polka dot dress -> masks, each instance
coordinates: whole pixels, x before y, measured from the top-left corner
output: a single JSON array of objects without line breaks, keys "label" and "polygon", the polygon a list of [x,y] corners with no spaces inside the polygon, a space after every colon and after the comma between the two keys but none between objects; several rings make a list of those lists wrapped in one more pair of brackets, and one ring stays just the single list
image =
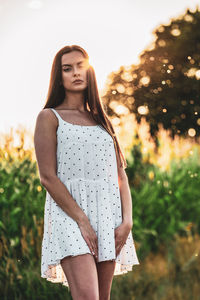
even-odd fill
[{"label": "polka dot dress", "polygon": [[[125,244],[116,258],[115,247],[114,229],[122,223],[122,210],[118,180],[117,165],[116,156],[113,139],[105,129],[100,125],[93,125],[89,126],[72,124],[65,121],[61,118],[57,111],[51,108],[57,117],[59,123],[57,131],[57,175],[69,191],[71,195],[88,217],[91,225],[97,234],[98,240],[98,261],[115,260],[116,264],[114,275],[119,275],[132,270],[132,266],[139,264],[131,230]],[[69,284],[60,264],[60,260],[67,256],[74,256],[91,252],[86,242],[83,237],[76,221],[69,216],[57,204],[46,190],[46,199],[44,213],[44,230],[42,244],[41,267],[41,276],[52,282],[59,282],[69,287]]]}]

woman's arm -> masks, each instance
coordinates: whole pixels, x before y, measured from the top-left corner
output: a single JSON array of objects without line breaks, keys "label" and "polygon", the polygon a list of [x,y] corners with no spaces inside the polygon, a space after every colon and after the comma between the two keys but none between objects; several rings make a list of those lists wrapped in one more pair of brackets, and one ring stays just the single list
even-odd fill
[{"label": "woman's arm", "polygon": [[120,190],[120,194],[122,205],[122,222],[131,228],[132,228],[133,224],[132,211],[132,201],[130,189],[127,175],[123,167],[120,167],[120,163],[119,158],[117,153],[116,157],[117,159],[118,177],[118,181]]},{"label": "woman's arm", "polygon": [[43,109],[38,115],[36,122],[35,130],[34,135],[34,144],[37,162],[39,168],[40,180],[41,183],[59,206],[72,218],[80,225],[89,222],[88,218],[81,208],[73,198],[66,187],[57,176],[57,159],[56,155],[57,147],[57,141],[56,132],[58,124],[57,118],[53,114],[49,109]]}]

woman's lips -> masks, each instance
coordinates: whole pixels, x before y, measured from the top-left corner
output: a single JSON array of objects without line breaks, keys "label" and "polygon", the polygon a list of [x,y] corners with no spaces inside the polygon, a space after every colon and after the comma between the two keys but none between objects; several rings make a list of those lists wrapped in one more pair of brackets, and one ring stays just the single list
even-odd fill
[{"label": "woman's lips", "polygon": [[81,80],[77,80],[73,82],[75,84],[84,82]]}]

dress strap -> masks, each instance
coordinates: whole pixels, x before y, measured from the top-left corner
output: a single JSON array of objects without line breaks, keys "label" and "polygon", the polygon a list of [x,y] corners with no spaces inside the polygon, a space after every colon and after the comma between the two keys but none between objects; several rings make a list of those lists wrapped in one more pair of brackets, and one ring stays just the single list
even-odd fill
[{"label": "dress strap", "polygon": [[60,124],[60,120],[62,123],[63,120],[62,119],[56,110],[52,108],[50,108],[54,113],[56,115],[59,122]]}]

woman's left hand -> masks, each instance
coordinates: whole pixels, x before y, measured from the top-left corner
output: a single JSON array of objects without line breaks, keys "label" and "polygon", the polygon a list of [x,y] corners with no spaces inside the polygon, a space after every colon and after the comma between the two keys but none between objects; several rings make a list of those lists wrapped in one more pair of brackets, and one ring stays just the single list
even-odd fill
[{"label": "woman's left hand", "polygon": [[115,245],[116,253],[116,257],[118,256],[122,248],[126,242],[127,239],[129,234],[132,227],[131,225],[127,224],[122,222],[119,226],[115,228]]}]

